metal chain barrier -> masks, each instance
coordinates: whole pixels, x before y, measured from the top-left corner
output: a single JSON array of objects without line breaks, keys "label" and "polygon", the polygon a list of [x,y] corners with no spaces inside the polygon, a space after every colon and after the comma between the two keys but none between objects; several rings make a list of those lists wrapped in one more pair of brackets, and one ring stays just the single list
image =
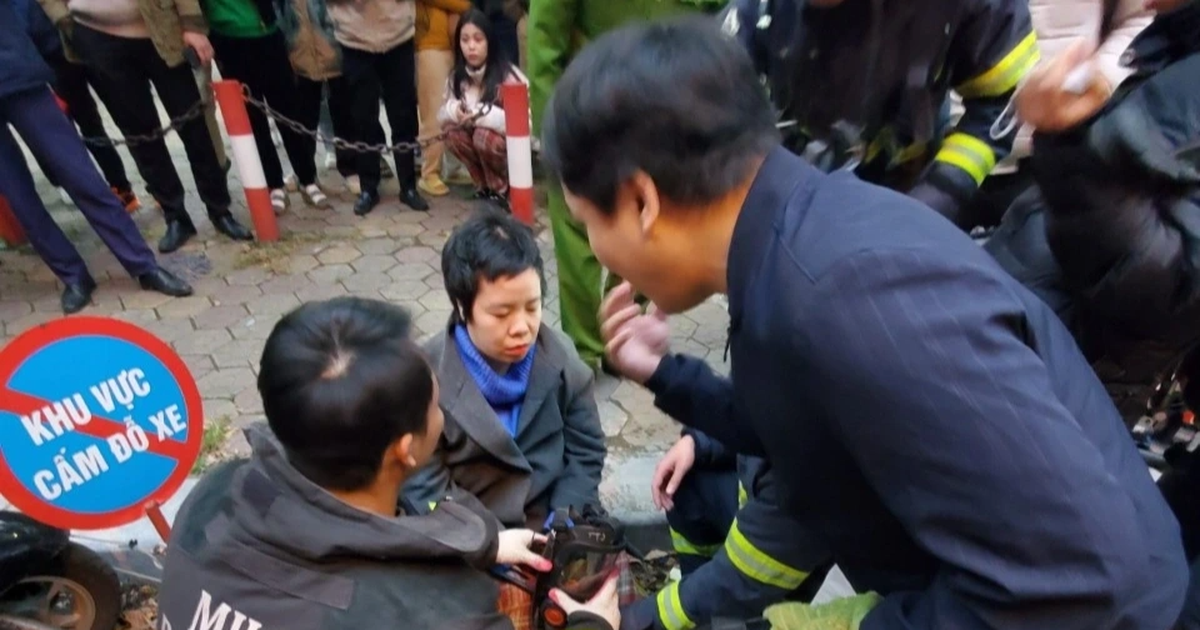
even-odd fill
[{"label": "metal chain barrier", "polygon": [[[250,95],[248,86],[242,83],[242,91],[245,101],[259,110],[278,125],[299,134],[308,136],[319,142],[332,144],[335,148],[360,153],[375,153],[386,156],[396,152],[411,152],[444,141],[452,131],[464,128],[489,113],[490,107],[485,108],[461,123],[443,126],[443,131],[436,136],[416,142],[399,142],[391,145],[383,144],[371,144],[360,141],[351,141],[310,129],[274,109],[264,101]],[[144,134],[128,136],[120,139],[89,137],[82,138],[86,144],[96,146],[135,146],[160,140],[173,131],[177,131],[185,124],[202,116],[206,107],[212,102],[211,87],[206,96],[201,98],[180,116],[170,118],[168,124],[160,129]]]},{"label": "metal chain barrier", "polygon": [[179,116],[170,118],[168,124],[162,128],[145,134],[127,136],[120,139],[88,137],[83,138],[85,143],[95,146],[136,146],[160,140],[172,131],[176,131],[187,123],[203,115],[205,107],[210,103],[210,99],[201,98],[189,108],[186,112]]},{"label": "metal chain barrier", "polygon": [[451,125],[443,125],[442,133],[427,139],[414,142],[399,142],[391,145],[383,144],[371,144],[361,141],[351,141],[315,130],[309,129],[300,123],[280,113],[265,102],[254,97],[250,94],[248,86],[242,84],[244,101],[261,111],[269,118],[275,121],[278,126],[284,127],[298,134],[308,136],[319,142],[332,144],[335,148],[360,153],[376,153],[386,157],[396,152],[412,152],[443,141],[454,131],[465,127],[481,118],[490,111],[490,106],[469,117],[466,121]]}]

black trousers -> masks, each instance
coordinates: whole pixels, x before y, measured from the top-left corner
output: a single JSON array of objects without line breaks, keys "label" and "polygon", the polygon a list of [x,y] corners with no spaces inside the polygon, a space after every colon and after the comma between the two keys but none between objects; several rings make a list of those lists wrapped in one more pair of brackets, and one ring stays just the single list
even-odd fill
[{"label": "black trousers", "polygon": [[[223,78],[234,79],[246,85],[255,98],[266,101],[271,107],[286,117],[298,120],[297,113],[299,108],[298,85],[287,56],[286,44],[281,31],[269,35],[255,38],[237,38],[210,34],[209,38],[216,53],[216,60]],[[256,107],[248,105],[249,118],[268,187],[276,190],[284,186],[281,162],[271,137],[270,128],[265,114]],[[312,137],[296,133],[283,125],[277,125],[289,160],[301,185],[316,184],[317,175],[315,161],[316,142]]]},{"label": "black trousers", "polygon": [[135,277],[156,270],[157,262],[132,219],[95,168],[75,128],[60,110],[46,86],[0,97],[0,194],[7,198],[14,214],[36,252],[65,285],[79,284],[91,278],[84,260],[48,212],[38,195],[24,156],[9,129],[10,124],[23,139],[46,173],[60,182],[91,226],[130,275]]},{"label": "black trousers", "polygon": [[[173,68],[166,65],[149,39],[123,38],[96,31],[77,23],[74,27],[73,44],[91,72],[97,90],[117,125],[126,136],[150,133],[160,128],[161,124],[151,85],[171,118],[183,115],[201,98],[191,69],[186,63]],[[185,148],[199,195],[212,220],[229,214],[231,200],[224,169],[219,162],[205,119],[203,113],[183,125],[178,131]],[[150,192],[162,208],[167,221],[194,225],[184,206],[185,191],[164,139],[128,147]]]},{"label": "black trousers", "polygon": [[[355,138],[355,128],[351,101],[352,95],[341,77],[331,79],[327,82],[315,81],[302,77],[298,77],[297,90],[298,96],[297,103],[296,120],[309,129],[318,129],[321,117],[322,102],[327,89],[332,134],[337,137],[349,140]],[[335,148],[337,170],[344,178],[356,174],[358,154],[345,149]],[[371,135],[380,139],[371,142],[382,142],[383,132],[376,115],[375,128]]]},{"label": "black trousers", "polygon": [[[347,48],[343,48],[343,81],[352,96],[355,140],[374,141],[372,137],[378,126],[380,98],[382,98],[392,132],[391,142],[414,142],[418,134],[418,108],[415,74],[415,43],[411,40],[384,53],[373,53]],[[358,173],[363,191],[377,191],[382,176],[378,157],[372,153],[362,153],[357,157]],[[414,189],[416,182],[414,151],[396,151],[394,155],[396,175],[403,190]]]},{"label": "black trousers", "polygon": [[[73,120],[84,138],[109,139],[99,110],[89,88],[88,70],[82,65],[72,63],[59,56],[48,60],[55,73],[54,91],[67,104],[69,117]],[[122,159],[115,147],[105,144],[98,145],[89,143],[86,148],[95,160],[110,187],[123,191],[131,191],[131,185],[128,179]],[[58,182],[49,175],[48,169],[43,167],[43,171],[52,184],[59,186]]]}]

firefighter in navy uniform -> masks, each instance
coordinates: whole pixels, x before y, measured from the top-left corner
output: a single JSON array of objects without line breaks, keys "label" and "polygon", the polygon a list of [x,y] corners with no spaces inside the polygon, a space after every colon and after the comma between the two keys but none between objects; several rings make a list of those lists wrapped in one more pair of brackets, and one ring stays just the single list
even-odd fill
[{"label": "firefighter in navy uniform", "polygon": [[[768,86],[781,119],[787,147],[824,170],[852,169],[863,179],[911,194],[968,230],[964,207],[997,162],[1010,152],[1018,125],[1006,124],[1008,104],[1021,79],[1039,62],[1037,40],[1025,0],[934,0],[922,2],[892,2],[884,0],[733,0],[721,16],[723,28],[746,47]],[[948,93],[951,88],[963,97],[965,113],[949,131]]]},{"label": "firefighter in navy uniform", "polygon": [[[708,623],[717,618],[750,619],[759,617],[767,606],[784,600],[811,602],[833,562],[825,547],[778,506],[774,480],[768,463],[763,459],[738,455],[702,432],[687,428],[680,440],[665,457],[655,475],[654,501],[667,509],[667,518],[684,579],[670,584],[655,595],[632,604],[623,611],[622,630],[683,630]],[[668,379],[646,383],[656,396],[655,405],[683,423],[694,414],[732,413],[728,405],[732,385],[728,379],[715,374],[703,360],[681,357],[687,366]]]}]

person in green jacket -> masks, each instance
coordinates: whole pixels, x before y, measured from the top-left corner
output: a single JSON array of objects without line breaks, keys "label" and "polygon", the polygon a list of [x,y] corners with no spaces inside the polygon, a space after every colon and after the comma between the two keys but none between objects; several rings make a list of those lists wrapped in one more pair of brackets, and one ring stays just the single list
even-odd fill
[{"label": "person in green jacket", "polygon": [[[528,71],[534,135],[540,135],[543,112],[557,82],[572,58],[588,41],[632,21],[649,20],[687,12],[715,13],[726,4],[725,0],[531,0],[527,27]],[[615,286],[620,280],[612,275],[603,283],[602,267],[592,252],[585,229],[571,218],[560,188],[551,184],[548,191],[548,210],[554,239],[560,293],[561,327],[572,340],[580,356],[594,368],[598,368],[604,352],[597,315],[605,286]]]}]

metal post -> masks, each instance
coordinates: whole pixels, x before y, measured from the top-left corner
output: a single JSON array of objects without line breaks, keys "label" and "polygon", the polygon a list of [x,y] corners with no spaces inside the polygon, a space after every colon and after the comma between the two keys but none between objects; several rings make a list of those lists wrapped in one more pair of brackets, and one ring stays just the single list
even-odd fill
[{"label": "metal post", "polygon": [[501,85],[501,91],[505,115],[506,140],[509,186],[509,199],[514,216],[529,225],[534,223],[534,207],[532,153],[528,86],[520,83]]},{"label": "metal post", "polygon": [[279,240],[279,231],[275,214],[270,201],[270,195],[250,123],[241,84],[233,79],[213,82],[213,87],[226,130],[230,138],[233,159],[238,169],[253,224],[259,241],[271,242]]}]

